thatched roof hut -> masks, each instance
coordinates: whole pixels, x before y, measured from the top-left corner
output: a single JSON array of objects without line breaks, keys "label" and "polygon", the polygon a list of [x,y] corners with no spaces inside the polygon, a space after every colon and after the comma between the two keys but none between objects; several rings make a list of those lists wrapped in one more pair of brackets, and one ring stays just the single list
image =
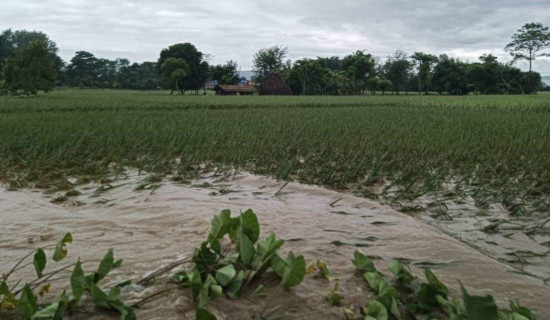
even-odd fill
[{"label": "thatched roof hut", "polygon": [[290,87],[286,84],[280,75],[276,73],[269,73],[266,78],[263,84],[260,86],[258,91],[260,95],[292,95],[292,91]]},{"label": "thatched roof hut", "polygon": [[217,95],[252,95],[255,91],[255,90],[254,86],[242,85],[215,85],[214,89]]}]

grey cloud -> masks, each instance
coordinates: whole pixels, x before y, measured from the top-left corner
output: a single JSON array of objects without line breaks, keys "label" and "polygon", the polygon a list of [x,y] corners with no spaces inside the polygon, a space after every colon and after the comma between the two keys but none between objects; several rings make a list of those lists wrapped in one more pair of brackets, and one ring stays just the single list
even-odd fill
[{"label": "grey cloud", "polygon": [[[289,46],[291,59],[332,55],[344,55],[354,51],[364,49],[383,58],[398,49],[411,53],[420,50],[438,54],[445,53],[474,61],[481,53],[492,53],[507,61],[511,58],[503,50],[512,33],[526,22],[535,21],[550,24],[550,8],[545,1],[426,0],[421,2],[404,0],[375,1],[343,0],[336,1],[318,0],[274,0],[270,1],[236,0],[186,1],[164,0],[155,1],[139,0],[112,1],[104,0],[87,1],[83,0],[3,0],[0,16],[0,28],[27,29],[42,30],[58,43],[62,57],[68,61],[77,50],[85,50],[106,58],[126,57],[133,61],[155,61],[161,49],[178,42],[193,42],[201,51],[214,55],[212,62],[221,63],[231,59],[237,61],[244,70],[250,68],[252,55],[260,48],[276,44]],[[535,69],[545,74],[550,74],[550,59],[541,59],[535,62]]]}]

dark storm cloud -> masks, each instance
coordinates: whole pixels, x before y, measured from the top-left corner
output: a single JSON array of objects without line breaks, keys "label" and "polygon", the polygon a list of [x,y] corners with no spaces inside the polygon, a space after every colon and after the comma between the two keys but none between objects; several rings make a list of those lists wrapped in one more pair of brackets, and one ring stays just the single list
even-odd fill
[{"label": "dark storm cloud", "polygon": [[[437,54],[444,53],[474,61],[483,53],[491,53],[509,61],[509,55],[502,50],[513,32],[526,22],[537,21],[550,25],[550,7],[546,1],[512,1],[434,0],[416,1],[394,0],[386,1],[328,0],[217,1],[133,0],[124,1],[42,0],[3,0],[0,15],[0,28],[27,29],[42,30],[58,43],[62,57],[68,61],[77,50],[85,50],[106,58],[126,57],[133,61],[156,60],[161,49],[178,42],[193,42],[201,51],[214,55],[212,62],[219,63],[232,59],[237,60],[244,70],[250,67],[253,53],[263,47],[279,44],[288,46],[292,58],[339,55],[365,49],[383,58],[398,49],[411,53],[420,50]],[[550,75],[550,60],[535,61],[535,69]]]}]

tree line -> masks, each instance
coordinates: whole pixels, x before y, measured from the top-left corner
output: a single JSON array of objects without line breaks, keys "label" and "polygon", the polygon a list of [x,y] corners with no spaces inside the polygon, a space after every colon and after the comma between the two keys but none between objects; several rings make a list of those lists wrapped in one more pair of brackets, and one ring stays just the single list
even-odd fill
[{"label": "tree line", "polygon": [[[504,48],[514,57],[510,63],[501,62],[492,54],[482,55],[476,62],[468,62],[443,54],[438,56],[423,52],[415,52],[411,55],[399,50],[383,60],[365,51],[358,51],[343,57],[336,56],[299,59],[293,62],[287,59],[288,49],[280,45],[258,50],[253,59],[254,83],[260,86],[269,73],[279,73],[295,95],[349,95],[385,93],[390,91],[396,94],[404,92],[432,93],[462,95],[471,93],[488,94],[532,94],[542,89],[541,74],[532,71],[532,62],[542,56],[550,56],[543,51],[550,46],[550,31],[540,23],[527,23],[512,36],[512,41]],[[0,34],[0,87],[3,92],[35,94],[40,90],[48,91],[57,86],[89,88],[155,89],[164,88],[183,95],[187,91],[194,91],[197,95],[208,80],[221,84],[236,84],[243,80],[239,78],[237,62],[229,61],[225,64],[213,65],[208,64],[210,56],[199,51],[192,43],[179,43],[162,50],[156,62],[132,63],[127,59],[110,60],[96,57],[90,52],[78,51],[67,64],[59,57],[57,44],[43,32],[7,29]],[[522,59],[529,61],[529,71],[525,72],[514,66],[515,61]]]}]

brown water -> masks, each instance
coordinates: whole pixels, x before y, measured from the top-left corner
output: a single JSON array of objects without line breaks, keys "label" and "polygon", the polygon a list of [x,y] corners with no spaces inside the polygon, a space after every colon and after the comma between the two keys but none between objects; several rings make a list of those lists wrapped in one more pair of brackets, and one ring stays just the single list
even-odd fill
[{"label": "brown water", "polygon": [[[209,181],[212,187],[200,187],[174,183],[165,179],[157,190],[133,191],[144,177],[132,172],[129,177],[112,183],[119,187],[97,194],[93,192],[99,185],[87,185],[79,188],[82,194],[61,205],[49,202],[56,195],[44,195],[41,190],[0,191],[0,272],[6,272],[13,262],[35,248],[55,242],[67,232],[71,232],[75,240],[69,247],[69,259],[94,259],[102,256],[108,248],[114,248],[116,258],[124,258],[123,266],[115,271],[102,284],[109,285],[129,278],[138,280],[148,273],[192,254],[193,248],[206,238],[211,218],[220,210],[228,208],[236,214],[251,207],[259,217],[263,238],[271,232],[286,240],[283,251],[291,250],[313,262],[320,258],[339,277],[340,291],[346,304],[367,305],[370,295],[364,280],[355,272],[350,260],[356,248],[368,255],[381,257],[374,262],[384,272],[391,258],[410,259],[413,272],[421,277],[421,265],[431,264],[434,272],[457,294],[459,279],[473,293],[494,295],[498,303],[505,306],[509,298],[520,298],[522,303],[537,308],[541,319],[550,319],[550,290],[541,280],[516,273],[517,269],[498,261],[431,226],[420,220],[368,200],[314,186],[290,183],[277,195],[284,183],[244,173],[223,180],[212,176],[192,182],[196,185]],[[252,301],[245,299],[234,301],[220,298],[209,303],[208,308],[221,319],[251,319],[255,314],[278,315],[293,309],[292,319],[344,319],[342,307],[331,307],[324,297],[334,284],[312,273],[297,288],[282,290],[272,285],[267,286],[268,297]],[[194,309],[189,290],[178,289],[137,311],[139,319],[194,319]],[[124,289],[123,296],[130,303],[171,285],[166,276],[146,287],[132,285]],[[32,276],[32,267],[23,272],[24,276]],[[334,246],[332,241],[340,241],[348,245]],[[103,313],[94,319],[110,318]],[[341,198],[334,206],[329,204]],[[87,268],[97,268],[95,263]],[[221,189],[231,192],[222,194]]]}]

